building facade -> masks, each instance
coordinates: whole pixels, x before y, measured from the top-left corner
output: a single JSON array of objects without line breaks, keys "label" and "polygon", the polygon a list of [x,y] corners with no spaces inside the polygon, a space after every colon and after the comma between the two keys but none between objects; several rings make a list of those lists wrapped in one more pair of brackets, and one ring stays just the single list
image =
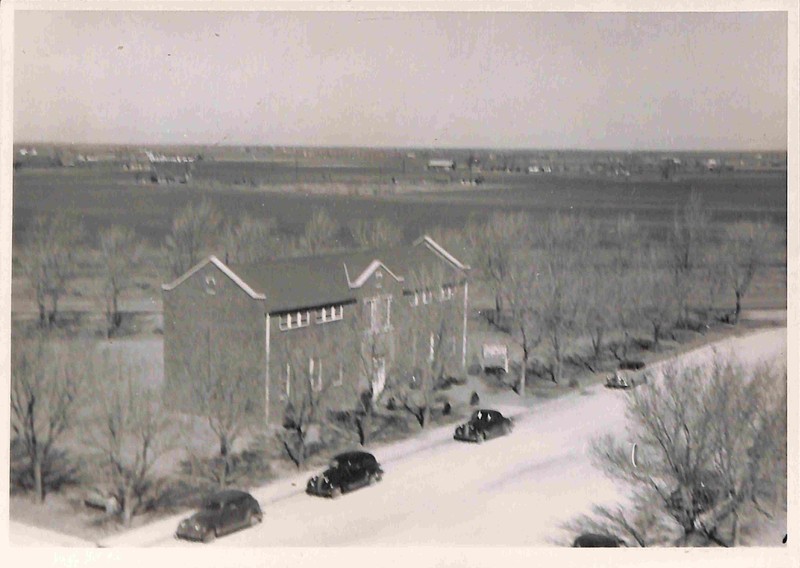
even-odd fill
[{"label": "building facade", "polygon": [[165,393],[170,404],[189,413],[203,394],[195,387],[201,377],[215,376],[247,385],[249,411],[275,425],[282,422],[294,388],[304,388],[298,377],[325,395],[327,406],[346,410],[354,407],[358,396],[367,391],[376,399],[391,380],[414,380],[418,368],[442,356],[445,373],[454,376],[464,372],[466,361],[468,294],[467,267],[427,235],[409,246],[372,251],[290,259],[252,265],[228,266],[212,255],[172,283],[163,285]]}]

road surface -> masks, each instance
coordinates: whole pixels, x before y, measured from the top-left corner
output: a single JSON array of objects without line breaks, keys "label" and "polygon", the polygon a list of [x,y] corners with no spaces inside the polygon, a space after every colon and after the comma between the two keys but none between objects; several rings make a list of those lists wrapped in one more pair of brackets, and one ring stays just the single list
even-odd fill
[{"label": "road surface", "polygon": [[[596,386],[583,393],[555,400],[517,417],[515,431],[509,436],[478,445],[459,443],[442,436],[441,443],[403,456],[392,455],[391,447],[374,451],[385,470],[383,482],[333,500],[310,497],[299,491],[299,485],[282,500],[263,504],[264,518],[262,525],[218,539],[212,546],[230,547],[387,545],[488,546],[546,546],[566,541],[560,525],[579,514],[589,512],[592,504],[616,502],[625,497],[616,486],[591,464],[588,449],[593,438],[606,433],[625,432],[625,393]],[[733,338],[682,356],[681,364],[703,364],[714,357],[732,354],[747,367],[765,361],[784,364],[786,357],[786,328],[766,330],[740,338]],[[165,532],[150,544],[161,546],[198,546],[173,539]]]}]

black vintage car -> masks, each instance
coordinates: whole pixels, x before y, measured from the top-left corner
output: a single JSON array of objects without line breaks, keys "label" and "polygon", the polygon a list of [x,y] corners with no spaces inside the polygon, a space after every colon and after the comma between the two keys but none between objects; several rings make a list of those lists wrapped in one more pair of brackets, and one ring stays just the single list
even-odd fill
[{"label": "black vintage car", "polygon": [[373,455],[365,452],[354,451],[340,454],[334,457],[331,461],[328,468],[324,472],[309,479],[306,489],[307,494],[335,498],[342,494],[382,480],[383,471]]},{"label": "black vintage car", "polygon": [[615,536],[605,534],[585,533],[576,538],[573,543],[573,547],[594,547],[609,548],[627,546],[627,544],[621,539]]},{"label": "black vintage car", "polygon": [[499,411],[482,409],[474,412],[468,422],[457,427],[454,436],[455,440],[474,442],[480,443],[488,439],[508,434],[513,430],[513,420],[503,416]]},{"label": "black vintage car", "polygon": [[190,517],[181,521],[176,532],[176,537],[189,540],[208,542],[212,541],[218,536],[229,533],[241,528],[254,525],[262,521],[263,515],[258,502],[248,493],[238,490],[224,490],[209,497],[204,501],[202,509]]}]

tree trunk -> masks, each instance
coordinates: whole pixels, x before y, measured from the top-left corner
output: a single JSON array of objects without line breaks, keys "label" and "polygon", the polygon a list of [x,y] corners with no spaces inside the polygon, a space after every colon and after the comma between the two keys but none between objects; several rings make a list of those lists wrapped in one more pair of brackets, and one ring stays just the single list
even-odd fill
[{"label": "tree trunk", "polygon": [[46,327],[48,322],[46,304],[44,294],[37,288],[36,298],[38,306],[39,314],[39,324],[42,328]]},{"label": "tree trunk", "polygon": [[58,310],[59,293],[55,290],[52,294],[52,310],[49,316],[49,320],[48,324],[51,328],[56,322]]},{"label": "tree trunk", "polygon": [[35,456],[33,462],[34,490],[34,502],[37,504],[42,504],[45,499],[45,494],[42,471],[42,460],[40,456]]},{"label": "tree trunk", "polygon": [[553,344],[555,356],[555,363],[552,376],[554,384],[559,384],[561,378],[562,368],[562,355],[560,347],[560,342],[557,336],[554,336]]},{"label": "tree trunk", "polygon": [[740,530],[739,517],[738,511],[734,509],[733,514],[733,524],[732,528],[731,545],[729,546],[735,547],[739,545]]},{"label": "tree trunk", "polygon": [[735,293],[736,299],[736,303],[734,317],[734,324],[738,324],[741,311],[741,302],[742,296],[741,292],[737,290]]},{"label": "tree trunk", "polygon": [[421,410],[420,415],[420,426],[424,429],[429,422],[430,418],[430,405],[426,403]]},{"label": "tree trunk", "polygon": [[596,335],[592,337],[593,355],[595,361],[598,361],[600,357],[600,353],[602,349],[602,342],[604,333],[602,328],[595,328]]},{"label": "tree trunk", "polygon": [[133,492],[131,486],[126,486],[123,492],[122,515],[122,522],[125,527],[129,527],[133,516]]},{"label": "tree trunk", "polygon": [[229,460],[229,451],[227,439],[223,437],[220,440],[220,454],[222,461],[220,468],[219,483],[222,488],[226,487],[230,467]]},{"label": "tree trunk", "polygon": [[659,324],[653,323],[653,350],[657,349],[659,345],[660,334],[660,330],[661,326]]},{"label": "tree trunk", "polygon": [[364,414],[366,415],[356,417],[356,423],[357,431],[359,438],[359,442],[361,446],[365,446],[368,442],[368,437],[369,423],[370,419],[369,414]]},{"label": "tree trunk", "polygon": [[523,342],[522,340],[523,358],[521,368],[517,393],[521,397],[525,397],[526,381],[526,371],[528,363],[529,353],[527,345],[527,338],[525,332],[524,327],[520,326]]}]

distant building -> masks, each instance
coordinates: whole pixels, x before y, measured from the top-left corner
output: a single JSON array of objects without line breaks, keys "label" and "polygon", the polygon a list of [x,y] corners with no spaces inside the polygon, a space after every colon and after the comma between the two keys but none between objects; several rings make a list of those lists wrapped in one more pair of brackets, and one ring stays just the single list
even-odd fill
[{"label": "distant building", "polygon": [[443,159],[433,159],[428,161],[427,169],[433,171],[442,171],[455,170],[456,166],[455,161],[451,160]]}]

